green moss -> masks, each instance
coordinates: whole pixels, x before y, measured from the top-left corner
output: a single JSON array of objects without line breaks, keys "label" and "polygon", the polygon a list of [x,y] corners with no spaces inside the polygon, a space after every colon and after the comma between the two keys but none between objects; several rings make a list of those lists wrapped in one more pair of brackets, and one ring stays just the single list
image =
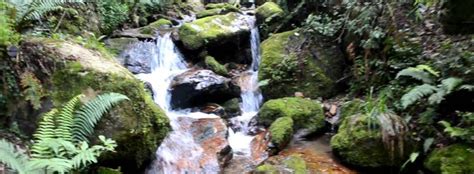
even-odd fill
[{"label": "green moss", "polygon": [[202,18],[190,23],[183,24],[179,30],[179,35],[185,47],[192,50],[196,50],[200,48],[209,44],[218,44],[232,38],[240,35],[243,30],[235,31],[233,27],[232,27],[238,16],[238,14],[233,12],[225,15],[218,15]]},{"label": "green moss", "polygon": [[262,107],[257,118],[258,122],[265,125],[269,125],[278,118],[283,117],[291,117],[294,122],[294,128],[298,129],[303,128],[307,129],[311,132],[316,132],[321,130],[325,125],[323,110],[320,103],[318,102],[307,99],[293,97],[284,98],[271,100],[267,101]]},{"label": "green moss", "polygon": [[254,173],[261,174],[277,174],[279,173],[277,169],[277,168],[272,165],[268,164],[263,164],[265,165],[258,166],[254,172]]},{"label": "green moss", "polygon": [[266,2],[261,6],[256,9],[256,16],[258,21],[261,21],[258,23],[262,23],[264,22],[268,23],[273,22],[277,19],[281,19],[284,16],[285,12],[281,9],[279,5],[273,2]]},{"label": "green moss", "polygon": [[172,22],[166,19],[159,19],[159,20],[152,23],[146,26],[139,29],[139,30],[141,34],[151,34],[151,35],[155,34],[156,30],[157,30],[164,27],[170,27],[172,24]]},{"label": "green moss", "polygon": [[291,117],[281,117],[277,119],[276,119],[271,125],[269,129],[271,136],[271,140],[274,145],[280,149],[283,149],[286,145],[291,139],[293,135],[293,121]]},{"label": "green moss", "polygon": [[451,145],[446,147],[434,150],[428,157],[425,161],[424,165],[428,169],[436,174],[461,174],[474,173],[474,149],[468,145],[457,144]]},{"label": "green moss", "polygon": [[[295,92],[303,92],[306,97],[314,98],[331,96],[333,94],[335,84],[334,80],[326,75],[326,71],[323,71],[322,66],[331,66],[323,62],[318,62],[310,56],[304,55],[299,55],[298,51],[293,51],[287,47],[294,46],[293,39],[300,39],[304,37],[300,36],[296,36],[297,30],[296,30],[286,32],[273,35],[261,43],[262,55],[262,61],[259,70],[259,79],[269,79],[269,85],[263,86],[262,89],[265,98],[278,98],[282,97],[293,96]],[[324,60],[327,59],[337,59],[333,57],[319,57],[318,59]]]},{"label": "green moss", "polygon": [[216,61],[214,57],[210,56],[206,56],[205,59],[205,63],[206,67],[218,74],[223,76],[227,76],[228,74],[228,72],[224,65],[223,65]]},{"label": "green moss", "polygon": [[241,112],[240,108],[240,104],[239,104],[240,102],[238,98],[234,98],[234,99],[229,100],[222,104],[222,106],[226,109],[224,110],[228,113],[239,113]]},{"label": "green moss", "polygon": [[304,159],[297,155],[292,155],[285,159],[284,163],[287,168],[293,171],[292,172],[292,173],[297,174],[304,174],[308,173],[306,163],[304,160]]},{"label": "green moss", "polygon": [[220,3],[218,4],[210,4],[206,5],[206,10],[200,11],[196,14],[197,19],[198,18],[201,18],[215,15],[224,14],[231,12],[240,12],[240,10],[234,6],[230,4],[226,3]]},{"label": "green moss", "polygon": [[98,171],[96,172],[99,174],[122,174],[122,173],[119,169],[115,169],[104,167],[99,167]]},{"label": "green moss", "polygon": [[[362,167],[374,168],[399,165],[406,160],[404,157],[399,157],[397,154],[393,159],[389,152],[385,147],[382,141],[382,136],[378,128],[368,129],[368,115],[354,115],[347,118],[342,122],[337,134],[332,137],[330,144],[334,152],[341,157],[341,159],[350,164]],[[406,151],[409,148],[405,148]],[[397,152],[393,154],[399,153]]]},{"label": "green moss", "polygon": [[359,99],[355,99],[350,101],[349,101],[342,104],[340,108],[340,116],[339,120],[342,120],[350,116],[360,113],[363,105],[364,105],[364,101]]}]

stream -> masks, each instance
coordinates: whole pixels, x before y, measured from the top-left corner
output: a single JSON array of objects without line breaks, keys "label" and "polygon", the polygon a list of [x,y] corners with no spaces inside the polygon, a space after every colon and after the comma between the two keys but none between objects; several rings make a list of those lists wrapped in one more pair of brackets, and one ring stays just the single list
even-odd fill
[{"label": "stream", "polygon": [[[247,25],[252,26],[250,39],[252,62],[250,66],[237,77],[240,83],[241,93],[241,104],[240,102],[241,115],[228,120],[232,128],[228,128],[225,120],[221,119],[218,115],[205,113],[194,110],[192,108],[182,109],[173,109],[171,105],[171,97],[170,87],[173,82],[173,78],[194,68],[186,62],[184,57],[175,45],[171,37],[171,32],[167,32],[158,34],[155,41],[145,41],[135,44],[132,49],[128,50],[128,54],[134,56],[151,56],[151,73],[145,74],[137,74],[138,78],[150,84],[153,94],[153,99],[166,113],[169,119],[173,131],[166,137],[156,152],[156,159],[151,165],[146,173],[152,174],[157,173],[218,173],[223,165],[221,161],[228,161],[231,159],[247,158],[248,159],[252,156],[251,145],[256,135],[248,135],[251,130],[249,123],[257,114],[263,99],[258,87],[258,70],[260,55],[259,49],[260,45],[259,33],[257,27],[255,27],[255,16],[246,16],[245,21]],[[209,138],[205,134],[219,135],[227,139],[220,139],[216,136]],[[262,157],[252,165],[256,165],[265,159],[266,155]],[[200,83],[200,87],[205,87],[213,84]],[[222,157],[215,154],[223,154]],[[204,135],[200,134],[202,130]],[[205,128],[210,125],[209,129]]]}]

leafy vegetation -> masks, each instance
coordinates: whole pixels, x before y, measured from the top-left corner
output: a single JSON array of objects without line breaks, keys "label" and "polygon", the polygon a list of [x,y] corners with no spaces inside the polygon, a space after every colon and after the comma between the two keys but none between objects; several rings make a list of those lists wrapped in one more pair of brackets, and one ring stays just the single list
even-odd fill
[{"label": "leafy vegetation", "polygon": [[66,103],[59,109],[54,109],[43,115],[42,119],[39,124],[39,127],[34,135],[34,142],[31,148],[31,155],[23,151],[17,149],[13,144],[8,142],[4,139],[0,140],[0,161],[19,173],[66,173],[83,169],[90,164],[97,162],[97,158],[104,152],[113,151],[116,146],[116,142],[103,136],[98,137],[101,144],[90,146],[87,139],[92,135],[95,126],[103,115],[116,104],[123,100],[129,100],[125,95],[114,93],[106,93],[98,96],[94,99],[79,107],[80,100],[85,97],[82,95],[78,95]]}]

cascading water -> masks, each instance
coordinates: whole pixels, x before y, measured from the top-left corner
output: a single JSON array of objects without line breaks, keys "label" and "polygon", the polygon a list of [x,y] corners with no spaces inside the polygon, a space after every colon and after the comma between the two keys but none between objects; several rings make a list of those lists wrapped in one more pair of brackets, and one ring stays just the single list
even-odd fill
[{"label": "cascading water", "polygon": [[[249,70],[243,73],[241,78],[244,78],[245,83],[241,84],[241,95],[242,103],[241,105],[242,115],[234,118],[230,121],[240,130],[238,131],[234,131],[230,128],[229,137],[229,142],[234,151],[244,155],[250,155],[250,144],[254,137],[249,135],[248,134],[250,130],[249,123],[253,117],[255,117],[259,109],[262,102],[262,96],[258,88],[258,68],[260,61],[260,42],[258,28],[254,27],[251,30],[251,37],[250,41],[252,57],[252,63]],[[253,27],[254,25],[255,19],[251,17],[250,21]]]},{"label": "cascading water", "polygon": [[[134,56],[151,56],[151,74],[138,74],[137,77],[151,85],[154,96],[154,100],[159,106],[165,110],[167,116],[169,117],[171,126],[173,130],[165,139],[157,150],[156,153],[157,158],[153,163],[147,173],[151,174],[160,173],[217,173],[220,169],[219,161],[215,158],[208,160],[202,147],[196,141],[191,129],[193,129],[193,122],[198,119],[209,118],[219,118],[217,115],[198,112],[191,112],[191,109],[181,110],[175,110],[171,109],[171,96],[169,88],[172,81],[175,76],[189,70],[185,61],[182,55],[176,47],[170,37],[170,33],[166,33],[157,37],[156,43],[152,42],[140,42],[130,49],[128,54]],[[250,144],[254,137],[248,134],[250,129],[249,124],[250,120],[257,114],[262,101],[262,96],[258,89],[258,78],[257,73],[259,62],[259,37],[257,27],[252,28],[251,36],[252,64],[248,71],[242,73],[240,77],[244,83],[241,84],[241,95],[242,101],[241,105],[242,115],[232,119],[231,122],[239,128],[235,131],[229,129],[228,143],[232,147],[233,151],[241,155],[250,156]],[[255,17],[248,17],[248,21],[253,27],[255,22]],[[206,158],[206,162],[202,162],[203,158]]]}]

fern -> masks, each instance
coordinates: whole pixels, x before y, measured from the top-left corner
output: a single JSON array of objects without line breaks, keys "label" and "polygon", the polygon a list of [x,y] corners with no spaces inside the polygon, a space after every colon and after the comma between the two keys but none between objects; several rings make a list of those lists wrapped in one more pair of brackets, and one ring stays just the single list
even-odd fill
[{"label": "fern", "polygon": [[436,91],[437,91],[437,88],[434,86],[428,84],[424,84],[415,87],[412,89],[407,93],[403,95],[401,99],[401,103],[403,108],[406,108],[422,98],[432,94]]},{"label": "fern", "polygon": [[397,78],[401,77],[402,76],[406,76],[411,77],[415,79],[419,80],[425,83],[429,83],[429,84],[433,83],[434,80],[433,79],[430,75],[430,74],[420,69],[412,67],[410,67],[405,69],[404,69],[399,72],[396,77]]},{"label": "fern", "polygon": [[15,145],[3,139],[1,139],[0,142],[0,163],[2,163],[14,170],[18,171],[21,174],[27,173],[28,170],[25,168],[24,164],[26,164],[28,160],[28,156],[24,153],[19,152],[14,146]]},{"label": "fern", "polygon": [[29,72],[24,72],[26,73],[21,74],[20,78],[21,78],[20,84],[24,90],[22,92],[25,97],[25,100],[29,101],[35,110],[37,110],[41,108],[41,99],[46,96],[46,95],[40,82],[35,76],[33,73]]},{"label": "fern", "polygon": [[463,82],[463,80],[458,78],[452,77],[445,79],[441,81],[441,87],[446,90],[446,93],[450,93],[459,87]]},{"label": "fern", "polygon": [[59,10],[63,9],[63,5],[70,3],[81,3],[81,4],[85,2],[85,0],[31,0],[6,0],[15,7],[16,11],[16,20],[18,24],[20,24],[27,20],[40,20],[44,15],[45,14],[52,11]]},{"label": "fern", "polygon": [[92,135],[94,128],[97,123],[105,113],[117,103],[123,100],[130,100],[126,96],[121,94],[115,93],[107,93],[109,94],[104,94],[97,97],[93,100],[82,106],[75,114],[74,121],[74,125],[72,130],[73,134],[73,139],[76,141],[87,141],[88,136]]}]

